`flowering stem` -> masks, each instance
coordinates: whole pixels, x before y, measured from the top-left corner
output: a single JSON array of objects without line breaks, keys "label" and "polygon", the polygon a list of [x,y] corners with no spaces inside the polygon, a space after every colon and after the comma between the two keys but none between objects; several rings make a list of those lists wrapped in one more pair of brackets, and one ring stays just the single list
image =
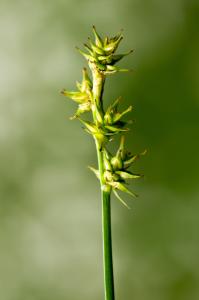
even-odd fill
[{"label": "flowering stem", "polygon": [[[103,254],[103,260],[104,278],[105,300],[115,300],[114,293],[114,282],[113,269],[112,248],[111,225],[111,202],[110,204],[111,198],[110,199],[111,192],[111,188],[105,184],[103,174],[104,174],[103,151],[103,147],[96,138],[95,140],[98,162],[99,173],[101,189],[102,207],[102,232]],[[96,102],[96,103],[103,113],[102,99],[105,80],[104,76],[95,69],[92,69],[93,79],[93,96]],[[95,114],[93,115],[94,122],[97,122]]]},{"label": "flowering stem", "polygon": [[[102,38],[97,32],[95,26],[93,26],[93,32],[95,39],[94,43],[89,37],[89,44],[84,44],[87,53],[78,48],[77,49],[86,59],[92,74],[92,81],[85,67],[83,70],[83,78],[81,83],[77,82],[77,91],[68,91],[64,89],[60,92],[78,104],[77,110],[75,114],[71,119],[78,119],[84,126],[85,131],[92,135],[95,141],[98,161],[98,170],[90,166],[89,168],[96,175],[100,182],[102,201],[102,230],[103,252],[104,282],[105,296],[105,300],[114,300],[114,282],[113,269],[112,250],[111,227],[111,192],[113,192],[118,200],[128,207],[118,192],[124,192],[136,198],[137,194],[127,188],[126,184],[128,184],[127,180],[132,179],[140,178],[142,175],[129,171],[129,167],[142,155],[147,151],[135,155],[125,149],[124,144],[124,133],[130,129],[126,127],[130,122],[122,120],[123,116],[132,110],[132,105],[120,113],[118,108],[121,98],[120,96],[104,110],[103,103],[103,93],[106,76],[120,72],[125,72],[130,70],[120,68],[114,65],[128,54],[132,53],[132,50],[122,54],[115,54],[116,51],[123,37],[122,31],[113,37],[108,37]],[[111,154],[106,145],[115,137],[113,136],[122,134],[120,144],[116,154]],[[88,121],[80,116],[86,112],[92,112],[93,121]]]},{"label": "flowering stem", "polygon": [[101,195],[102,201],[102,231],[103,253],[103,260],[104,278],[105,300],[114,300],[114,284],[113,267],[112,250],[112,246],[111,223],[111,198],[110,196],[111,192],[109,188],[108,190],[108,187],[104,185],[103,174],[103,160],[102,151],[96,139],[96,147],[98,160],[98,164],[100,173]]}]

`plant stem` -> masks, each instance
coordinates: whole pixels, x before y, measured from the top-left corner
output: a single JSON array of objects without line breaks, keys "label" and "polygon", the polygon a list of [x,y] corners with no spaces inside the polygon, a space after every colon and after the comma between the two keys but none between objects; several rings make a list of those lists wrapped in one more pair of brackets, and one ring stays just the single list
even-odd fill
[{"label": "plant stem", "polygon": [[[103,149],[96,137],[95,139],[96,149],[97,151],[98,165],[100,176],[101,193],[102,203],[102,231],[103,253],[103,260],[104,280],[105,300],[115,300],[114,291],[114,281],[113,270],[112,247],[111,224],[111,196],[110,198],[111,192],[111,188],[105,184],[103,176],[104,171],[103,162]],[[93,78],[93,96],[98,106],[103,113],[103,104],[102,99],[105,80],[104,76],[91,66]],[[93,118],[96,123],[95,116],[93,113]]]},{"label": "plant stem", "polygon": [[114,281],[113,268],[112,249],[112,245],[111,222],[111,192],[110,188],[109,188],[104,185],[103,174],[103,161],[102,150],[101,150],[97,140],[96,141],[96,147],[98,160],[98,164],[100,173],[101,195],[102,203],[102,231],[103,253],[103,260],[104,278],[105,300],[113,300],[115,299],[114,294]]},{"label": "plant stem", "polygon": [[102,222],[103,242],[103,254],[104,274],[105,298],[105,300],[113,300],[115,299],[114,294],[114,283],[113,268],[112,251],[112,247],[111,226],[111,211],[110,192],[102,191]]}]

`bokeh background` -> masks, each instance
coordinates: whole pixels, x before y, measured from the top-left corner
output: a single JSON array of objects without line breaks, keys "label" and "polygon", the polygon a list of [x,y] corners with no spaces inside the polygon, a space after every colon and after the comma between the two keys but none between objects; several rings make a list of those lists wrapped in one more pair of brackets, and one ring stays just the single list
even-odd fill
[{"label": "bokeh background", "polygon": [[96,25],[100,33],[113,35],[123,27],[125,38],[120,47],[121,51],[135,48],[134,54],[122,60],[121,65],[136,70],[131,74],[117,74],[107,79],[104,101],[108,104],[121,94],[125,99],[123,107],[133,103],[134,109],[132,116],[136,121],[128,140],[128,147],[135,152],[148,148],[148,155],[135,165],[135,169],[145,174],[145,179],[134,183],[131,188],[140,194],[139,200],[126,199],[132,208],[129,212],[116,199],[112,198],[114,262],[117,300],[199,300],[199,174],[199,43],[198,39],[199,17],[198,1],[186,0],[141,0],[106,1],[84,0],[28,1],[0,0],[0,202],[0,300],[55,300],[103,299],[101,235],[101,208],[98,182],[85,166],[97,164],[93,140],[82,129],[78,122],[68,120],[75,110],[74,104],[58,93],[63,87],[73,89],[76,80],[81,80],[81,68],[87,64],[73,47],[82,45],[91,33],[92,24]]}]

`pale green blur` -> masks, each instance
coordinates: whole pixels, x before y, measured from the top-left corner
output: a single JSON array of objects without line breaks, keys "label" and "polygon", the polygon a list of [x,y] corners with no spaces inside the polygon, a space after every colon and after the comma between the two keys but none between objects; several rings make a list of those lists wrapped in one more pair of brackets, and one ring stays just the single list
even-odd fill
[{"label": "pale green blur", "polygon": [[117,74],[107,79],[104,101],[108,104],[121,94],[124,98],[123,107],[134,106],[132,118],[137,120],[126,144],[136,153],[148,148],[148,154],[137,163],[135,170],[145,174],[145,179],[136,182],[130,187],[141,196],[136,201],[124,196],[133,210],[127,210],[116,199],[112,198],[114,262],[116,289],[116,300],[199,300],[199,200],[199,134],[199,44],[198,40],[199,8],[196,1],[177,0],[173,1],[161,0],[86,1],[74,0],[41,1],[0,0],[0,209],[0,300],[103,300],[101,228],[101,208],[98,181],[85,166],[90,165],[96,166],[96,155],[93,140],[81,128],[79,122],[68,120],[75,110],[74,103],[58,94],[61,88],[74,89],[76,80],[81,80],[81,70],[87,63],[74,48],[85,43],[94,23],[101,34],[113,35],[123,27],[125,39],[119,48],[124,51],[135,48],[135,53],[121,61],[121,66],[135,69],[132,74]]}]

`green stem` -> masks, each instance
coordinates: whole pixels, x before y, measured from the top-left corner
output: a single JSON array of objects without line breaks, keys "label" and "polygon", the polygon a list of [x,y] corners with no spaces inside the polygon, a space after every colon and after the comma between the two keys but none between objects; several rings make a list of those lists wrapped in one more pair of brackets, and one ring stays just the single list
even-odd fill
[{"label": "green stem", "polygon": [[[103,162],[103,150],[101,145],[99,141],[95,137],[96,151],[97,149],[98,166],[100,174],[101,195],[102,199],[102,231],[103,253],[103,262],[104,278],[105,300],[115,300],[114,291],[114,281],[113,270],[112,247],[111,224],[111,188],[105,184],[103,176],[104,171]],[[91,66],[91,68],[93,75],[93,96],[95,100],[98,107],[100,107],[103,113],[103,104],[102,99],[103,91],[105,80],[104,76]],[[95,123],[97,124],[96,118],[94,113],[93,118]]]},{"label": "green stem", "polygon": [[102,230],[103,252],[103,262],[104,278],[105,300],[113,300],[115,299],[114,294],[114,281],[113,268],[112,249],[112,245],[111,222],[111,191],[109,187],[105,186],[103,176],[103,161],[102,150],[101,150],[97,140],[96,141],[96,147],[98,160],[98,164],[100,173],[101,195],[102,201]]},{"label": "green stem", "polygon": [[105,300],[113,300],[115,299],[114,294],[114,282],[113,269],[112,248],[111,224],[111,205],[110,192],[102,191],[102,222],[103,242],[103,254],[104,274],[105,298]]}]

